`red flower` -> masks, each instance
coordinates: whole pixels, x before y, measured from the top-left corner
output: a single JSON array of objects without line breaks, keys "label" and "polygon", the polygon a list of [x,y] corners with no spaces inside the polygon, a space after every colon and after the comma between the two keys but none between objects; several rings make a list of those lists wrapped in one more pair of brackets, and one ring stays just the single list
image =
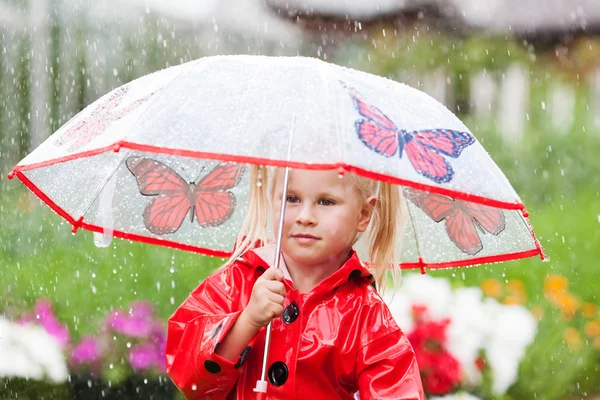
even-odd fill
[{"label": "red flower", "polygon": [[424,320],[427,315],[427,307],[423,305],[420,305],[416,304],[412,306],[412,316],[413,320],[417,321],[421,321]]},{"label": "red flower", "polygon": [[[407,336],[414,349],[421,374],[425,391],[429,394],[438,395],[444,395],[450,393],[460,383],[461,377],[461,370],[459,362],[445,349],[446,339],[446,329],[450,321],[446,319],[439,321],[427,321],[423,319],[417,319],[415,329]],[[424,311],[419,309],[420,313],[414,313],[423,315]]]},{"label": "red flower", "polygon": [[[421,371],[425,391],[430,394],[437,395],[443,395],[451,393],[454,388],[460,383],[461,375],[460,364],[448,351],[444,350],[439,353],[427,353],[427,359],[426,363],[429,367]],[[420,366],[419,356],[417,360]]]},{"label": "red flower", "polygon": [[486,365],[486,361],[484,356],[480,355],[475,361],[475,365],[476,367],[479,371],[483,371],[485,369]]},{"label": "red flower", "polygon": [[420,347],[433,350],[438,349],[444,346],[446,341],[446,329],[451,320],[445,319],[440,321],[435,321],[417,320],[415,327],[412,332],[408,335],[408,339],[412,343],[413,347]]}]

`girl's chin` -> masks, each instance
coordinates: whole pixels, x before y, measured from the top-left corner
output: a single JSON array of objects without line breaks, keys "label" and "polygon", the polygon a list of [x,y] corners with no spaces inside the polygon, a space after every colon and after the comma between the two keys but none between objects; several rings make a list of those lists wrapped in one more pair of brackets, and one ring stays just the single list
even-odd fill
[{"label": "girl's chin", "polygon": [[305,267],[318,266],[324,266],[329,264],[335,260],[332,258],[330,253],[324,254],[320,252],[296,251],[292,251],[288,252],[284,251],[285,258],[286,257],[296,265]]},{"label": "girl's chin", "polygon": [[295,263],[302,265],[311,265],[318,264],[328,259],[324,257],[313,250],[311,250],[304,248],[298,248],[296,249],[285,249],[283,253]]}]

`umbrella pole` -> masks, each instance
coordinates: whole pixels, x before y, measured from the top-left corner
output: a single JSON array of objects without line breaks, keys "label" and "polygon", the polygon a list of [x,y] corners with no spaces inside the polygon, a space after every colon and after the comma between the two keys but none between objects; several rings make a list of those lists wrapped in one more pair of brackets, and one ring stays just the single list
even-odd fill
[{"label": "umbrella pole", "polygon": [[[276,246],[274,268],[280,268],[282,232],[283,233],[284,216],[287,200],[287,192],[289,173],[290,168],[286,167],[285,171],[283,187],[281,208],[279,221],[278,224],[278,232]],[[266,328],[265,347],[264,347],[262,367],[261,380],[257,381],[254,391],[258,393],[257,399],[264,399],[266,395],[267,383],[265,379],[266,378],[266,374],[271,336],[271,328],[272,322],[269,322]]]},{"label": "umbrella pole", "polygon": [[[286,167],[284,177],[280,215],[278,226],[275,255],[274,266],[276,268],[280,268],[282,235],[283,231],[284,217],[287,201],[287,193],[290,167]],[[269,350],[271,338],[271,332],[272,322],[269,322],[266,328],[265,344],[263,356],[261,379],[256,382],[256,386],[253,390],[257,393],[257,399],[262,400],[266,399],[267,386],[266,377]],[[292,139],[295,122],[295,118],[293,118],[288,148],[288,161],[291,157]]]}]

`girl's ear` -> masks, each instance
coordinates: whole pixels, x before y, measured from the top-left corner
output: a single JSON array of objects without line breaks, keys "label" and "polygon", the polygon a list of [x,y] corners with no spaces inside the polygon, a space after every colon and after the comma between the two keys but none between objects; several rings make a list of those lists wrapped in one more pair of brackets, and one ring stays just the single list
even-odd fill
[{"label": "girl's ear", "polygon": [[359,216],[359,220],[357,228],[358,232],[364,232],[367,228],[371,219],[377,200],[376,196],[369,196],[365,201],[360,212]]}]

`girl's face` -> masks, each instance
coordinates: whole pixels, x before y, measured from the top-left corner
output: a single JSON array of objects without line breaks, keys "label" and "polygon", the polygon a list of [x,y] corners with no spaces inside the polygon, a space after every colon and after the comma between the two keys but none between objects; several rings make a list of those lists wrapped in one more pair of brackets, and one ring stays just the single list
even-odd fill
[{"label": "girl's face", "polygon": [[[289,176],[287,199],[282,236],[282,250],[285,256],[297,264],[305,266],[323,266],[345,261],[349,251],[355,240],[358,232],[364,232],[368,225],[375,200],[374,198],[363,199],[348,173],[341,178],[335,170],[323,171],[291,170]],[[277,233],[280,215],[284,175],[284,169],[278,169],[275,176],[273,206],[273,231]]]}]

